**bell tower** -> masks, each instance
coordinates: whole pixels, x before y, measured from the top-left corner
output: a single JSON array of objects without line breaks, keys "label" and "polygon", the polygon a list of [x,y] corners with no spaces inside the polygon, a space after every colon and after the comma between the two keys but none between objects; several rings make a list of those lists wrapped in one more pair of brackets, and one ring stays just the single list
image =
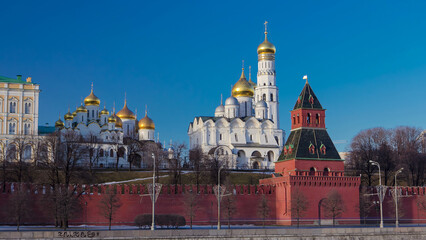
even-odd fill
[{"label": "bell tower", "polygon": [[276,49],[274,45],[268,41],[267,36],[267,22],[265,22],[265,40],[259,45],[257,49],[258,57],[258,64],[257,83],[255,97],[255,101],[256,103],[262,100],[266,102],[268,106],[267,118],[272,120],[274,123],[274,128],[279,128],[279,114],[278,89],[276,85],[275,58]]}]

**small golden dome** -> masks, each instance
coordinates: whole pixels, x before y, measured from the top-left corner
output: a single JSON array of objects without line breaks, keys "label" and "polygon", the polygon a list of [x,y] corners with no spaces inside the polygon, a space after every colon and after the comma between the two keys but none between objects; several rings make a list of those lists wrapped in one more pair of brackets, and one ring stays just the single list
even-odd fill
[{"label": "small golden dome", "polygon": [[244,73],[244,69],[243,67],[241,76],[240,78],[235,84],[232,89],[232,96],[235,97],[253,97],[254,95],[254,87],[247,81],[245,76]]},{"label": "small golden dome", "polygon": [[118,113],[117,111],[117,116],[122,119],[129,119],[134,120],[136,119],[136,115],[129,109],[128,109],[127,105],[127,101],[125,100],[124,106],[123,109],[121,109]]},{"label": "small golden dome", "polygon": [[78,114],[77,113],[75,110],[72,114],[73,118],[74,117]]},{"label": "small golden dome", "polygon": [[115,125],[116,128],[122,128],[123,124],[121,118],[120,120],[120,116],[119,118],[118,116],[114,114],[115,120],[116,120]]},{"label": "small golden dome", "polygon": [[147,115],[147,113],[146,113],[144,118],[141,119],[138,124],[139,129],[150,129],[154,130],[155,129],[155,125],[152,119],[150,119]]},{"label": "small golden dome", "polygon": [[109,111],[104,107],[104,109],[99,113],[102,115],[109,115]]},{"label": "small golden dome", "polygon": [[64,126],[64,124],[62,120],[60,119],[58,119],[55,123],[55,127],[58,128],[63,128]]},{"label": "small golden dome", "polygon": [[115,123],[116,121],[116,119],[114,115],[110,115],[112,116],[108,117],[108,122],[111,123]]},{"label": "small golden dome", "polygon": [[73,114],[69,113],[71,112],[69,111],[64,115],[64,119],[67,120],[73,120],[74,117]]},{"label": "small golden dome", "polygon": [[86,113],[89,111],[82,105],[76,109],[76,112],[78,113],[81,112]]},{"label": "small golden dome", "polygon": [[94,95],[93,90],[93,84],[92,87],[91,92],[84,100],[84,104],[87,106],[93,105],[95,106],[99,106],[100,104],[100,99]]}]

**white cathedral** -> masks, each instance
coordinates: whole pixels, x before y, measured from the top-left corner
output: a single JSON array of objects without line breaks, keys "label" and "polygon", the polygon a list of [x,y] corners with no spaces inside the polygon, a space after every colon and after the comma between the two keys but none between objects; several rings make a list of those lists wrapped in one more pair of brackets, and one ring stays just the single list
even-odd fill
[{"label": "white cathedral", "polygon": [[251,80],[251,73],[248,82],[245,76],[243,67],[240,79],[235,83],[232,89],[232,96],[226,99],[224,106],[222,102],[216,109],[214,116],[203,116],[195,117],[189,126],[188,133],[190,140],[190,149],[200,148],[206,153],[213,157],[226,160],[229,168],[238,169],[273,169],[284,143],[283,132],[279,126],[279,102],[278,89],[276,85],[275,58],[276,47],[267,40],[266,22],[265,24],[265,40],[257,47],[258,59],[258,63],[257,84]]},{"label": "white cathedral", "polygon": [[118,151],[114,146],[119,145],[123,154],[120,158],[120,166],[124,167],[128,166],[127,157],[127,146],[123,143],[123,139],[127,137],[143,141],[155,141],[155,125],[152,119],[149,118],[146,111],[144,117],[138,121],[135,113],[128,108],[126,98],[123,107],[119,112],[115,113],[115,108],[111,114],[106,108],[100,110],[100,99],[94,94],[92,85],[91,93],[85,98],[83,103],[72,113],[69,110],[64,116],[64,121],[58,119],[55,123],[55,130],[64,133],[68,131],[73,131],[83,138],[83,142],[97,144],[99,149],[99,159],[94,167],[113,167],[115,163]]}]

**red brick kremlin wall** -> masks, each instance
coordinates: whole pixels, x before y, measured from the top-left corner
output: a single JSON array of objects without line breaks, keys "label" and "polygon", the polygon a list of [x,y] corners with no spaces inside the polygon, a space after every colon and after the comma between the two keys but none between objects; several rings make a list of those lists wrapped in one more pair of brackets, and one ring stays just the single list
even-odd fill
[{"label": "red brick kremlin wall", "polygon": [[[231,224],[255,224],[260,218],[257,213],[259,204],[262,200],[262,196],[266,197],[269,206],[271,219],[275,218],[275,205],[273,204],[274,198],[275,188],[271,186],[238,185],[232,190],[236,208],[235,214],[233,215]],[[147,193],[146,185],[116,185],[122,205],[117,212],[112,224],[119,225],[133,225],[134,219],[139,214],[151,213],[152,204],[149,196],[139,196]],[[172,186],[164,185],[156,203],[156,214],[178,214],[185,217],[189,226],[189,219],[187,209],[185,205],[185,192],[196,191],[196,186],[190,185],[178,185],[176,189]],[[99,207],[102,195],[107,189],[107,185],[102,185],[95,187],[85,187],[85,192],[89,194],[83,194],[82,204],[83,208],[81,212],[70,221],[70,224],[83,224],[86,222],[93,225],[103,225],[107,224],[107,220],[101,214]],[[202,225],[217,224],[217,201],[212,186],[199,185],[198,204],[193,224],[196,225]],[[25,224],[53,224],[53,218],[40,207],[43,203],[43,190],[43,186],[30,186],[33,199],[31,209],[31,217],[25,220]],[[11,185],[8,184],[6,193],[2,194],[0,188],[0,207],[6,205],[8,199],[11,195]],[[9,222],[6,217],[6,211],[0,210],[0,224],[4,224]],[[226,215],[224,215],[224,204],[222,199],[222,218],[223,224],[227,223]],[[87,202],[87,209],[84,203]]]},{"label": "red brick kremlin wall", "polygon": [[[306,223],[317,223],[318,213],[318,201],[326,196],[326,193],[332,189],[336,189],[341,193],[345,203],[346,212],[341,217],[348,220],[359,217],[358,208],[354,203],[358,202],[352,192],[360,187],[352,184],[349,176],[347,182],[342,184],[338,183],[335,186],[317,176],[288,176],[288,183],[278,182],[264,186],[237,186],[232,190],[236,203],[236,211],[230,224],[261,224],[258,212],[258,206],[265,195],[270,209],[269,224],[289,225],[291,200],[285,197],[294,194],[295,190],[303,191],[310,203],[308,211],[305,215]],[[149,196],[140,197],[141,193],[147,194],[146,185],[117,185],[122,206],[117,212],[112,224],[117,225],[132,225],[135,217],[140,214],[151,213],[151,201]],[[70,225],[81,224],[106,225],[107,221],[102,215],[99,208],[101,197],[106,189],[105,184],[97,187],[85,187],[87,194],[82,197],[82,211],[71,219]],[[179,214],[185,216],[189,225],[189,220],[187,210],[184,203],[185,193],[196,186],[185,185],[174,190],[174,186],[164,186],[156,204],[156,214]],[[401,219],[401,223],[426,222],[426,211],[422,211],[418,206],[418,200],[426,196],[426,187],[402,187],[401,191],[404,196],[400,201],[404,213]],[[217,202],[211,186],[200,186],[200,192],[198,196],[199,202],[194,221],[194,225],[215,225],[217,220]],[[27,187],[31,192],[32,199],[29,211],[29,216],[24,220],[25,224],[35,225],[42,224],[53,225],[53,218],[48,213],[49,206],[42,208],[44,193],[43,187],[31,185]],[[7,218],[7,205],[12,189],[9,183],[4,194],[0,188],[0,224],[7,224],[12,222]],[[391,222],[394,217],[394,205],[389,202],[392,198],[387,191],[384,207],[384,218]],[[377,208],[372,208],[369,218],[379,218]],[[226,219],[222,209],[222,222],[226,225]],[[350,221],[339,221],[340,224],[350,223]],[[292,225],[296,224],[293,218]],[[350,194],[344,192],[350,190]],[[412,219],[421,219],[416,221]]]}]

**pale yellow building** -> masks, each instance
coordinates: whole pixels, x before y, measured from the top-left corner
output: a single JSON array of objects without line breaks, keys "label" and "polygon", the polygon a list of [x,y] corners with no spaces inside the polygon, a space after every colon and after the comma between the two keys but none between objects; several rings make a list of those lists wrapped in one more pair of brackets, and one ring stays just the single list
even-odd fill
[{"label": "pale yellow building", "polygon": [[17,79],[0,76],[0,136],[8,138],[13,137],[16,135],[37,135],[38,131],[39,93],[40,93],[39,84],[34,83],[31,81],[31,77],[27,77],[26,80],[22,80],[22,75],[17,75]]}]

